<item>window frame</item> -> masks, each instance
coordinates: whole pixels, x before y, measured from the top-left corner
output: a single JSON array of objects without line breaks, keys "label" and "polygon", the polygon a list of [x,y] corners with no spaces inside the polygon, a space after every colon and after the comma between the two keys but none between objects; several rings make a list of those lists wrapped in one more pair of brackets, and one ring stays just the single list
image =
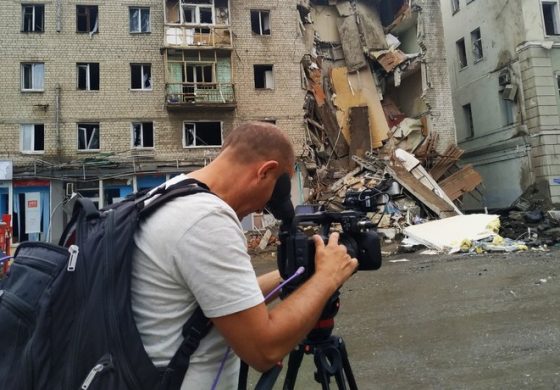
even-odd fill
[{"label": "window frame", "polygon": [[[471,48],[473,56],[474,62],[474,63],[478,63],[484,59],[484,52],[482,44],[482,37],[480,27],[477,28],[473,30],[472,30],[470,34],[471,38]],[[477,44],[479,45],[480,55],[480,56],[477,55],[477,51],[476,50]],[[479,37],[475,39],[476,35],[477,33]]]},{"label": "window frame", "polygon": [[[76,89],[79,91],[99,91],[101,82],[100,77],[100,64],[93,62],[77,62],[76,65]],[[91,64],[97,64],[97,68],[98,74],[97,73],[98,82],[97,89],[91,89]],[[86,66],[86,88],[80,88],[80,68]]]},{"label": "window frame", "polygon": [[[101,150],[100,124],[99,122],[81,122],[76,124],[77,138],[76,137],[77,143],[77,151],[80,152],[97,152]],[[94,149],[95,148],[90,148],[80,149],[80,132],[81,128],[80,127],[85,125],[86,126],[96,126],[97,132],[98,148]],[[87,144],[91,143],[91,139],[89,142],[85,142],[87,147]],[[87,141],[87,131],[86,134],[86,140],[84,141]],[[94,133],[90,136],[93,137]]]},{"label": "window frame", "polygon": [[[466,131],[466,135],[464,139],[469,140],[473,139],[475,135],[474,120],[471,103],[467,103],[467,104],[462,105],[463,115],[465,119],[466,127],[465,126]],[[467,113],[467,108],[468,110],[468,116]]]},{"label": "window frame", "polygon": [[[76,4],[76,33],[85,34],[90,34],[90,35],[99,33],[99,6],[94,4],[95,5],[87,4]],[[87,21],[88,27],[87,31],[83,31],[79,30],[79,22],[78,22],[80,15],[86,15],[87,17]],[[92,8],[96,10],[96,20],[94,21],[91,20],[91,12]],[[79,10],[82,6],[85,12],[81,14]]]},{"label": "window frame", "polygon": [[[26,33],[41,33],[45,32],[45,4],[36,3],[38,4],[32,3],[22,3],[22,17],[21,32]],[[25,22],[25,10],[28,6],[32,8],[32,26],[31,30],[26,30],[25,27],[26,23]],[[42,17],[41,24],[41,30],[36,30],[36,8],[42,8],[41,19]]]},{"label": "window frame", "polygon": [[[465,38],[463,37],[461,38],[455,42],[457,58],[457,62],[459,66],[459,70],[462,70],[468,67],[468,58],[467,54]],[[461,54],[463,54],[464,52],[464,60],[465,58],[464,64],[461,60]],[[459,44],[462,43],[461,45]]]},{"label": "window frame", "polygon": [[[253,87],[254,85],[255,90],[264,91],[271,91],[275,90],[276,83],[275,81],[275,77],[274,64],[254,64],[253,67],[254,82]],[[257,87],[257,75],[256,73],[257,67],[270,67],[270,71],[272,72],[272,86],[267,87],[266,84],[266,75],[265,75],[268,70],[264,70],[263,72],[264,80],[264,87]]]},{"label": "window frame", "polygon": [[[130,63],[130,90],[133,91],[153,91],[153,74],[151,70],[152,66],[151,67],[151,63]],[[134,67],[139,65],[140,69],[140,73],[141,81],[140,79],[141,88],[133,88],[133,67]],[[150,87],[145,89],[144,84],[144,67],[149,67],[150,78],[149,79],[150,83]]]},{"label": "window frame", "polygon": [[[20,65],[20,71],[21,75],[20,84],[20,88],[21,92],[44,92],[45,72],[45,62],[21,62]],[[39,88],[36,87],[36,82],[35,77],[36,73],[34,69],[37,65],[42,65],[42,72],[41,87]],[[25,71],[24,67],[28,65],[32,66],[30,67],[31,76],[31,84],[30,88],[25,88]]]},{"label": "window frame", "polygon": [[451,7],[452,15],[453,15],[459,12],[461,8],[460,7],[460,0],[450,0],[451,2]]},{"label": "window frame", "polygon": [[[251,9],[250,11],[251,29],[252,34],[256,36],[271,36],[271,30],[272,32],[271,25],[271,14],[270,10],[258,9]],[[260,33],[253,30],[253,13],[258,13],[259,22],[258,25],[260,32]],[[265,13],[268,15],[268,24],[269,26],[268,33],[265,33],[263,29],[263,25],[262,14]]]},{"label": "window frame", "polygon": [[[180,0],[179,3],[180,20],[181,24],[192,25],[197,25],[212,26],[216,25],[216,15],[215,4],[214,0],[208,0],[211,2],[207,4],[202,4],[192,3],[187,0]],[[201,23],[200,10],[202,8],[210,8],[212,15],[212,23]],[[191,9],[195,20],[191,22],[187,22],[185,18],[184,11],[186,9]]]},{"label": "window frame", "polygon": [[[541,3],[541,8],[542,25],[545,38],[546,37],[556,37],[560,36],[560,6],[558,0],[541,0],[540,5]],[[547,32],[546,21],[544,9],[544,5],[553,5],[553,23],[554,33],[550,34]]]},{"label": "window frame", "polygon": [[[25,123],[20,125],[20,152],[23,154],[45,154],[45,127],[44,123]],[[32,129],[32,135],[31,139],[32,139],[31,143],[33,144],[33,149],[31,150],[24,148],[24,131],[28,129]],[[35,149],[36,145],[36,141],[35,134],[36,136],[37,126],[42,126],[43,136],[43,145],[42,149]],[[34,126],[31,128],[28,126]]]},{"label": "window frame", "polygon": [[[188,120],[184,120],[182,126],[182,143],[184,149],[198,149],[207,148],[205,149],[211,148],[213,149],[222,147],[224,139],[223,130],[223,121],[207,120],[198,120],[194,121]],[[220,127],[220,145],[196,145],[196,123],[219,123]],[[191,125],[195,125],[194,128],[194,137],[195,145],[187,145],[187,140],[186,133],[187,129],[186,126],[187,124]]]},{"label": "window frame", "polygon": [[[131,122],[131,148],[134,149],[151,150],[155,149],[155,127],[153,121],[145,122],[139,121]],[[144,146],[144,125],[149,123],[152,127],[152,146]],[[135,145],[135,125],[140,125],[140,133],[141,145]]]},{"label": "window frame", "polygon": [[[151,7],[139,6],[129,6],[129,33],[132,34],[150,34],[151,32]],[[139,10],[138,19],[138,23],[139,31],[133,31],[132,28],[132,11],[134,10]],[[147,10],[148,12],[148,30],[146,31],[142,31],[142,11],[144,11]]]}]

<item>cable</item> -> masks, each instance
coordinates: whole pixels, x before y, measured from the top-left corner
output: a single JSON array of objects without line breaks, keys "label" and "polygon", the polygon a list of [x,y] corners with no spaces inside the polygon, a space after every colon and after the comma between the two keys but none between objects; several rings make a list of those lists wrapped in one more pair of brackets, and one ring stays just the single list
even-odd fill
[{"label": "cable", "polygon": [[[293,275],[284,281],[280,284],[268,294],[265,298],[265,302],[266,302],[280,290],[284,286],[291,281],[305,272],[305,267],[299,267]],[[227,358],[232,348],[228,346],[220,364],[218,371],[211,388],[212,390],[216,389],[221,375],[223,371]]]}]

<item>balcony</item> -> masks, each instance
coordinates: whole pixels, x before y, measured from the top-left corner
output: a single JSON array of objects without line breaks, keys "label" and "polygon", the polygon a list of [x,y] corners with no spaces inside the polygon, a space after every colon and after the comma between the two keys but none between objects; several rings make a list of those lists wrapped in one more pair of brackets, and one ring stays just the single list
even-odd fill
[{"label": "balcony", "polygon": [[189,26],[173,24],[165,24],[165,29],[164,46],[170,48],[198,48],[221,49],[233,49],[231,27],[225,27],[214,26]]},{"label": "balcony", "polygon": [[194,109],[213,108],[230,110],[236,108],[234,85],[230,83],[166,83],[166,105],[168,109],[176,109],[183,110]]}]

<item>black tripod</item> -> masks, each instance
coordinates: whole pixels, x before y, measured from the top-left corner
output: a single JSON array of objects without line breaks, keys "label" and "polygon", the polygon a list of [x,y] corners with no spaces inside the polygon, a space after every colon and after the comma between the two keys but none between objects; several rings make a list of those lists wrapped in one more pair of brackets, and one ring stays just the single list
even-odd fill
[{"label": "black tripod", "polygon": [[[334,377],[339,389],[358,390],[350,364],[344,342],[341,337],[331,335],[334,327],[334,317],[338,311],[339,303],[338,292],[329,301],[319,321],[303,342],[299,344],[297,348],[290,353],[288,361],[288,367],[283,387],[284,390],[290,390],[294,389],[297,376],[304,354],[313,354],[316,369],[315,380],[321,384],[323,390],[329,390],[331,378]],[[255,388],[257,390],[270,390],[274,385],[282,368],[280,364],[262,375]]]}]

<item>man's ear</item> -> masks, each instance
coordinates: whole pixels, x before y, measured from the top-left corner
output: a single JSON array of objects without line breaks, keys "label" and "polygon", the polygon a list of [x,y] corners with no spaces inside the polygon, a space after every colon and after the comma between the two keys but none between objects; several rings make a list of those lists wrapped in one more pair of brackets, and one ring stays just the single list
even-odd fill
[{"label": "man's ear", "polygon": [[279,164],[277,161],[273,160],[269,160],[261,164],[257,172],[259,181],[265,179],[269,176],[278,168]]}]

